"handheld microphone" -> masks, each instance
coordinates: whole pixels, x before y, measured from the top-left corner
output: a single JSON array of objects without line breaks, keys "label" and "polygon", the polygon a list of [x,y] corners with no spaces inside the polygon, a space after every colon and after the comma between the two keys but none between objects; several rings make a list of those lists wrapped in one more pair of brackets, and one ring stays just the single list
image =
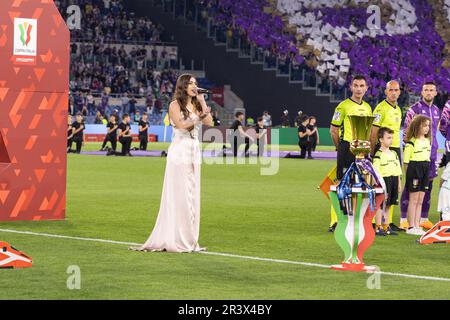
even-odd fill
[{"label": "handheld microphone", "polygon": [[197,88],[197,94],[211,94],[211,92],[209,90],[201,88]]}]

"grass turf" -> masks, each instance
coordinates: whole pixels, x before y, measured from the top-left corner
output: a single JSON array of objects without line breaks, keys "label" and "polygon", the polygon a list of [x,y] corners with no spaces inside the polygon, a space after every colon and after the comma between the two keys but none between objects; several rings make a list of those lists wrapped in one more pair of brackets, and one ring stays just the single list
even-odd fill
[{"label": "grass turf", "polygon": [[[346,273],[319,268],[199,254],[178,254],[130,252],[125,245],[58,239],[0,232],[0,240],[7,241],[33,257],[34,266],[28,269],[0,271],[0,299],[286,299],[450,299],[450,282],[441,282],[382,275],[380,290],[369,290],[366,285],[368,274]],[[258,165],[202,165],[202,202],[200,244],[210,251],[268,258],[328,264],[339,263],[343,256],[332,235],[326,231],[329,221],[329,204],[316,186],[334,163],[328,161],[281,159],[278,175],[262,176]],[[53,221],[0,223],[0,228],[141,243],[145,241],[152,229],[158,211],[165,165],[165,158],[140,158],[102,157],[70,154],[68,164],[67,221]],[[383,271],[450,278],[450,245],[419,246],[415,242],[416,237],[402,234],[397,237],[378,238],[365,255],[366,263],[379,266]],[[78,265],[81,270],[81,290],[69,290],[65,284],[69,275],[65,272],[70,265]],[[435,211],[438,188],[434,187],[431,220],[438,220]],[[94,150],[99,146],[88,144]]]}]

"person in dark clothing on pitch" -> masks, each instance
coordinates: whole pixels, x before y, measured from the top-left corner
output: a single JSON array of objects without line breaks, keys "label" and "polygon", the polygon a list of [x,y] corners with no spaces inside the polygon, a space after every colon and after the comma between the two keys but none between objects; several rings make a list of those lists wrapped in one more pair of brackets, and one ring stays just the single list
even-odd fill
[{"label": "person in dark clothing on pitch", "polygon": [[67,138],[67,152],[69,153],[71,152],[71,148],[73,140],[72,141],[73,135],[72,124],[73,120],[71,115],[69,113],[68,117],[68,121]]},{"label": "person in dark clothing on pitch", "polygon": [[117,134],[119,126],[117,116],[111,115],[110,120],[107,125],[107,135],[105,139],[107,143],[108,140],[111,144],[111,149],[108,149],[107,156],[111,155],[115,155],[118,153],[116,152],[117,146]]},{"label": "person in dark clothing on pitch", "polygon": [[254,142],[254,139],[244,131],[242,124],[245,118],[243,112],[236,112],[235,119],[230,128],[232,131],[232,135],[230,141],[232,148],[234,157],[237,157],[237,153],[239,146],[244,139],[245,147],[245,156],[248,157],[249,153],[250,141]]},{"label": "person in dark clothing on pitch", "polygon": [[316,151],[316,148],[319,143],[319,135],[317,126],[317,122],[316,117],[312,116],[310,117],[309,118],[309,124],[308,122],[307,128],[311,131],[312,135],[310,136],[311,148],[312,151]]},{"label": "person in dark clothing on pitch", "polygon": [[312,133],[310,129],[308,129],[309,117],[305,115],[301,118],[301,123],[298,128],[299,146],[301,150],[300,157],[300,158],[304,159],[306,158],[306,154],[308,154],[308,159],[311,159],[311,143],[310,138],[313,133]]},{"label": "person in dark clothing on pitch", "polygon": [[146,112],[142,113],[142,117],[139,121],[139,139],[140,143],[139,150],[147,150],[148,136],[149,123],[148,122],[148,116]]},{"label": "person in dark clothing on pitch", "polygon": [[117,145],[117,133],[118,125],[116,116],[112,115],[111,115],[106,127],[107,127],[107,133],[103,142],[102,148],[99,150],[104,151],[106,146],[107,142],[111,142],[111,150],[108,150],[108,154],[111,153],[115,153]]},{"label": "person in dark clothing on pitch", "polygon": [[119,132],[119,141],[122,145],[122,151],[120,155],[125,156],[131,156],[130,151],[132,140],[131,132],[130,117],[127,113],[122,116],[122,122],[120,123],[118,128]]},{"label": "person in dark clothing on pitch", "polygon": [[75,122],[73,122],[72,126],[73,134],[72,141],[76,143],[76,152],[78,155],[81,151],[82,146],[83,142],[83,132],[85,128],[85,124],[84,124],[82,115],[81,113],[77,113]]},{"label": "person in dark clothing on pitch", "polygon": [[259,157],[263,155],[266,142],[267,129],[264,128],[264,122],[262,117],[258,117],[257,120],[257,124],[255,129],[256,131],[257,145],[258,153],[257,151],[257,156]]}]

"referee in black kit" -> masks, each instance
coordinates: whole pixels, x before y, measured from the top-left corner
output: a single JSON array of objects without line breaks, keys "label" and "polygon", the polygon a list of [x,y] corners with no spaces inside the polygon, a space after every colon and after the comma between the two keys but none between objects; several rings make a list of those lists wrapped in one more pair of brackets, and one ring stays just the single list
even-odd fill
[{"label": "referee in black kit", "polygon": [[130,151],[132,140],[131,132],[130,117],[128,114],[123,114],[122,118],[122,122],[120,123],[118,128],[119,132],[119,141],[122,145],[122,151],[120,155],[123,156],[131,156]]}]

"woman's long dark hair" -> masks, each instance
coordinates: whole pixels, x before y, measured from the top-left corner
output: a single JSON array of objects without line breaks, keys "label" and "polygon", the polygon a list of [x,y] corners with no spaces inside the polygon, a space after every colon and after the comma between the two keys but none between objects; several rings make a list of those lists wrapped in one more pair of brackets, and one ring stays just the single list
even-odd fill
[{"label": "woman's long dark hair", "polygon": [[[188,88],[190,79],[194,77],[190,74],[183,74],[178,77],[176,84],[176,87],[173,99],[177,101],[183,114],[184,119],[188,119],[190,111],[187,108],[187,102],[188,98],[187,89]],[[194,108],[200,113],[202,113],[202,108],[199,102],[196,97],[192,97],[191,101]]]}]

